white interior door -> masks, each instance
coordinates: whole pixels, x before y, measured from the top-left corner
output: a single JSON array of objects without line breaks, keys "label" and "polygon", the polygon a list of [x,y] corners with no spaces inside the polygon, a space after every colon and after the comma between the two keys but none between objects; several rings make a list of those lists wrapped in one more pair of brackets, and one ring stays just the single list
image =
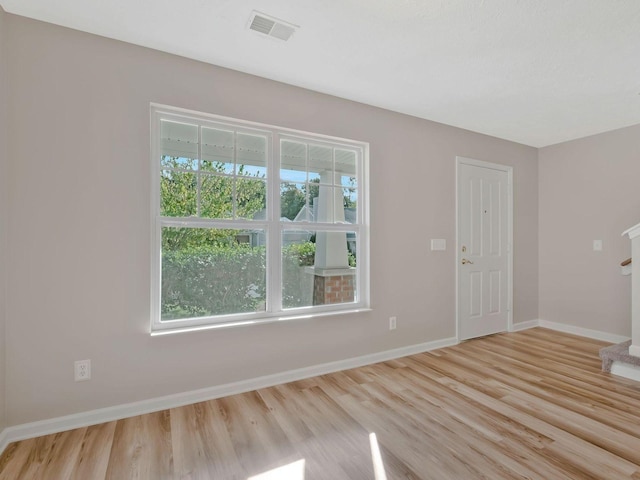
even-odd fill
[{"label": "white interior door", "polygon": [[462,340],[508,330],[510,322],[511,289],[510,284],[510,231],[511,195],[509,189],[510,167],[489,164],[482,162],[458,158],[457,172],[458,196],[457,288],[458,338]]}]

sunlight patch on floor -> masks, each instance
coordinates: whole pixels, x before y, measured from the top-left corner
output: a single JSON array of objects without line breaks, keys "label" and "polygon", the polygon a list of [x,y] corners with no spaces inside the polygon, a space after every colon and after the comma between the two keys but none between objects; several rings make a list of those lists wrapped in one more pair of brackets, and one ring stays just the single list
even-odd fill
[{"label": "sunlight patch on floor", "polygon": [[376,434],[372,432],[369,436],[371,451],[374,472],[375,480],[387,480],[387,478],[377,439]]},{"label": "sunlight patch on floor", "polygon": [[304,480],[305,476],[305,458],[297,461],[268,471],[248,478],[247,480]]}]

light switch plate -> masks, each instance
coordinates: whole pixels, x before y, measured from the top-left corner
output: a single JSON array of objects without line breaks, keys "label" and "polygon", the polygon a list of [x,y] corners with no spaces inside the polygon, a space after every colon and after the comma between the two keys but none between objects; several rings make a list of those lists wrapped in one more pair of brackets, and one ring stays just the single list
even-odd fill
[{"label": "light switch plate", "polygon": [[594,240],[593,243],[593,250],[596,251],[602,251],[603,249],[603,247],[602,240]]},{"label": "light switch plate", "polygon": [[434,251],[441,251],[446,250],[446,239],[431,239],[431,250]]}]

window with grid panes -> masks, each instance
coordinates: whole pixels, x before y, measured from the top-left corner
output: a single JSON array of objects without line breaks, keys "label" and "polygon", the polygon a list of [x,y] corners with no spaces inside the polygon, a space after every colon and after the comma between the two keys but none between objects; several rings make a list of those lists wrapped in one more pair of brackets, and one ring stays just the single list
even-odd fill
[{"label": "window with grid panes", "polygon": [[152,266],[152,331],[167,331],[205,326],[254,323],[368,308],[368,238],[366,180],[368,144],[160,106],[152,106],[152,148],[154,240]]}]

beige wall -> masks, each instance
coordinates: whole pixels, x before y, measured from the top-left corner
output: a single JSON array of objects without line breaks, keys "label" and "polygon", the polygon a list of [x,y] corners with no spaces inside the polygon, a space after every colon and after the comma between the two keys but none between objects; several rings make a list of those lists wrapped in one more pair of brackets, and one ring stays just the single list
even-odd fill
[{"label": "beige wall", "polygon": [[6,245],[7,215],[8,211],[7,204],[7,149],[7,118],[6,111],[7,99],[5,87],[6,68],[5,61],[5,13],[0,5],[0,432],[6,426],[5,407],[5,355],[6,351],[5,344],[5,319],[7,269],[6,260],[7,256]]},{"label": "beige wall", "polygon": [[[631,334],[630,291],[630,277],[620,275],[620,262],[631,256],[631,247],[629,239],[621,237],[622,232],[640,221],[640,199],[638,183],[640,176],[640,125],[630,127],[545,148],[539,150],[540,280],[539,310],[541,319],[627,336]],[[593,240],[603,240],[603,252],[593,252]]]},{"label": "beige wall", "polygon": [[[537,149],[359,104],[154,51],[9,15],[9,112],[12,131],[10,142],[10,275],[7,334],[8,357],[7,384],[8,423],[12,425],[241,380],[269,374],[455,336],[455,211],[455,156],[460,155],[514,166],[515,186],[515,322],[537,319],[537,208]],[[371,274],[372,312],[283,323],[150,338],[149,334],[150,232],[149,101],[250,120],[371,142]],[[91,358],[94,376],[90,382],[73,383],[73,360]],[[447,252],[430,252],[429,238],[447,238]],[[388,316],[398,315],[398,330],[388,332]]]}]

